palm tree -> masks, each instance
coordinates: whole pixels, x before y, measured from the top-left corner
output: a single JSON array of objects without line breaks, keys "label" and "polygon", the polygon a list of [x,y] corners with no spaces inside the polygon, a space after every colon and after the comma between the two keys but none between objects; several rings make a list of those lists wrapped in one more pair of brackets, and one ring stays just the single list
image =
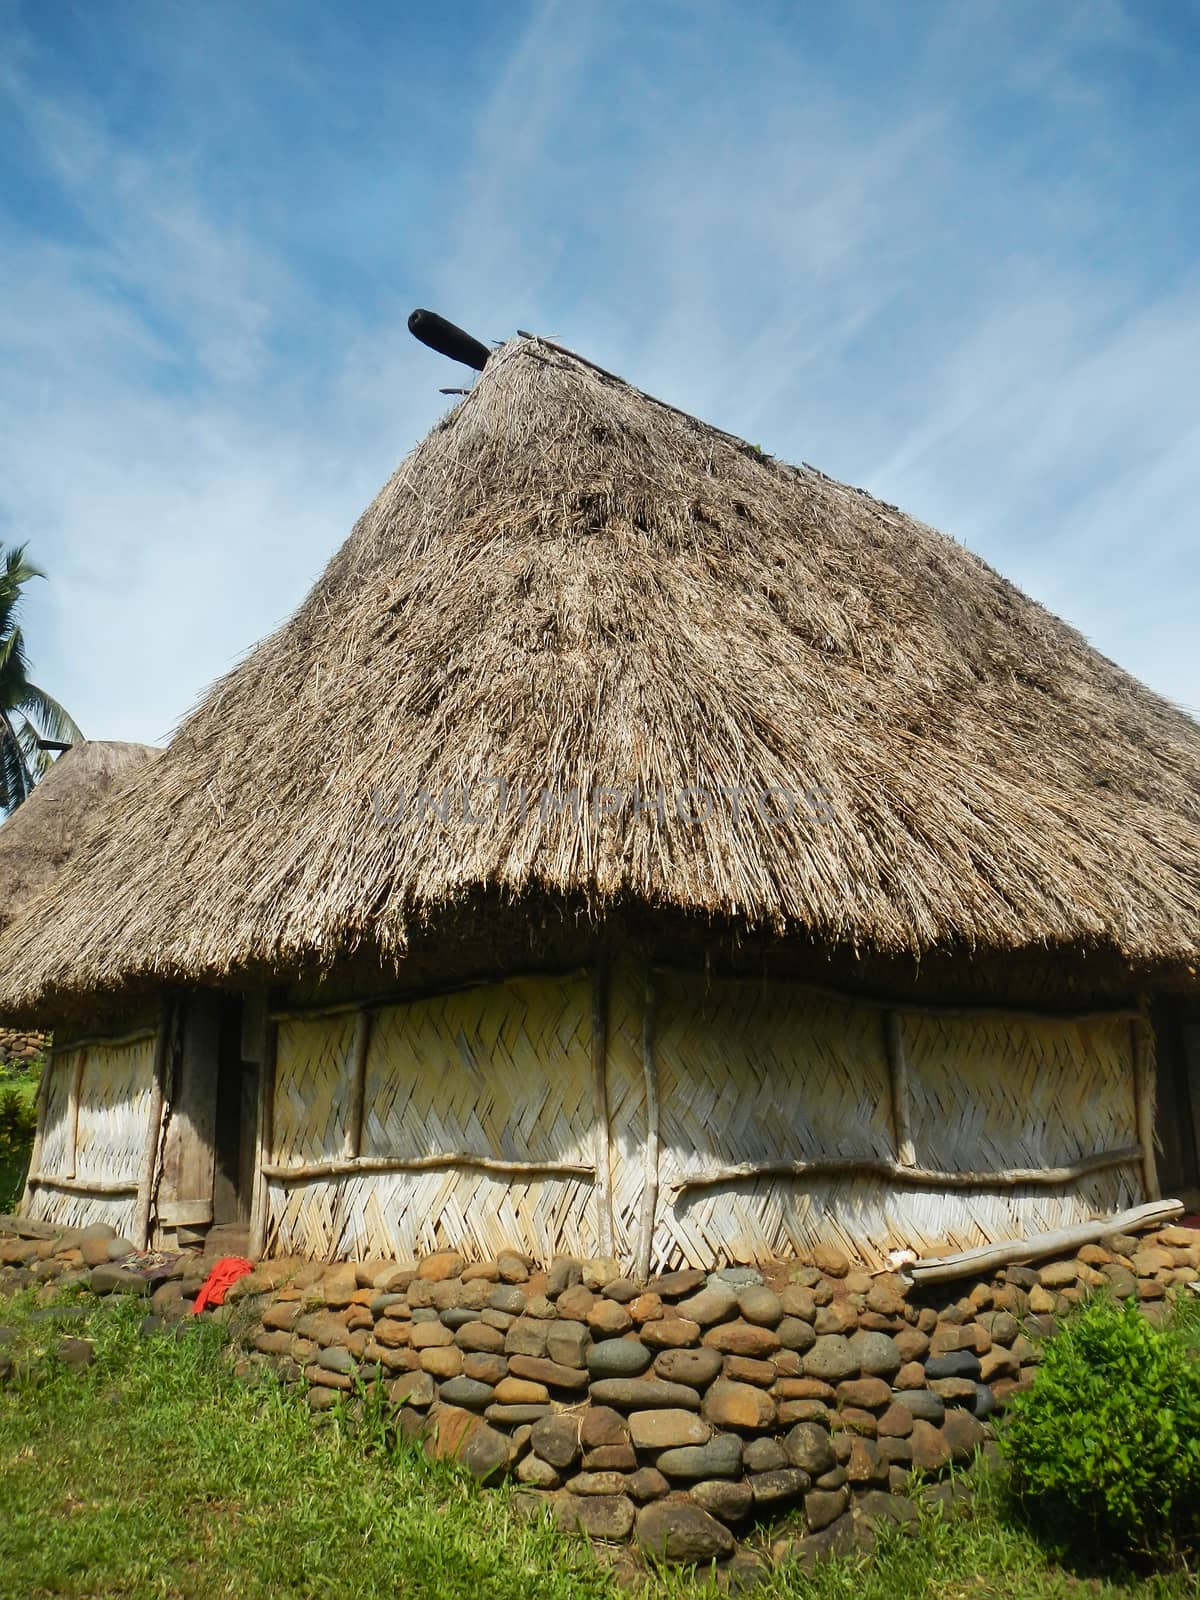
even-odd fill
[{"label": "palm tree", "polygon": [[68,744],[83,738],[73,719],[56,700],[29,680],[24,638],[16,619],[23,586],[31,579],[45,575],[26,560],[24,545],[4,552],[0,568],[0,810],[10,811],[25,799],[50,763],[50,756],[40,743],[44,740]]}]

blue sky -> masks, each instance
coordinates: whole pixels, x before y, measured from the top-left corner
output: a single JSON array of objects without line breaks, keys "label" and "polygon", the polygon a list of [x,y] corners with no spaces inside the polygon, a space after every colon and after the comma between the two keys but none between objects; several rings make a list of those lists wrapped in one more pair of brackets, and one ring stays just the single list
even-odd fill
[{"label": "blue sky", "polygon": [[447,405],[437,389],[461,374],[406,334],[408,311],[430,305],[486,340],[528,327],[558,338],[641,386],[771,450],[867,488],[966,542],[1164,695],[1200,708],[1200,162],[1200,0],[768,3],[386,4],[300,0],[0,0],[0,543],[26,539],[54,581],[39,586],[26,614],[38,681],[68,703],[89,736],[161,740],[212,679],[293,608],[376,489]]}]

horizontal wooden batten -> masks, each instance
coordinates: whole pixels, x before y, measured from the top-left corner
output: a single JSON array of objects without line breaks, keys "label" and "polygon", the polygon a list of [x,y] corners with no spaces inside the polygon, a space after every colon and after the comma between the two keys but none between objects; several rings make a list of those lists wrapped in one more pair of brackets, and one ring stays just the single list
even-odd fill
[{"label": "horizontal wooden batten", "polygon": [[81,1048],[103,1048],[114,1049],[156,1038],[158,1033],[158,1024],[153,1024],[119,1035],[93,1035],[73,1039],[53,1044],[49,1052],[51,1056],[66,1054]]},{"label": "horizontal wooden batten", "polygon": [[683,1176],[668,1185],[673,1194],[741,1180],[769,1177],[786,1177],[876,1176],[909,1186],[959,1189],[1062,1185],[1111,1168],[1140,1163],[1143,1155],[1140,1144],[1092,1155],[1072,1164],[1053,1168],[1007,1169],[988,1172],[936,1170],[878,1158],[842,1158],[799,1160],[790,1163],[738,1164]]},{"label": "horizontal wooden batten", "polygon": [[29,1188],[43,1187],[96,1195],[136,1195],[138,1191],[137,1178],[119,1179],[84,1178],[72,1176],[39,1173],[30,1175],[27,1180]]},{"label": "horizontal wooden batten", "polygon": [[461,1167],[512,1175],[554,1175],[596,1180],[595,1163],[510,1160],[461,1152],[455,1152],[414,1158],[363,1157],[334,1159],[298,1164],[269,1164],[262,1167],[263,1175],[272,1181],[297,1182],[318,1180],[323,1178],[361,1174],[435,1170]]}]

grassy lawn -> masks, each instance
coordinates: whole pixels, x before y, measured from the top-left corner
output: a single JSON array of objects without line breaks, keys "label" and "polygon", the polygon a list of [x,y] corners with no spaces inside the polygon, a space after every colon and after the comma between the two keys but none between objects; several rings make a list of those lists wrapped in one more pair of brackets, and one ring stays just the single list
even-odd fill
[{"label": "grassy lawn", "polygon": [[[433,1467],[407,1449],[389,1450],[369,1423],[354,1437],[341,1420],[315,1425],[302,1401],[273,1386],[251,1388],[233,1377],[213,1326],[189,1326],[182,1340],[139,1337],[140,1306],[103,1304],[88,1319],[98,1358],[90,1369],[74,1372],[47,1355],[36,1355],[27,1375],[0,1388],[0,1596],[206,1596],[469,1597],[474,1600],[617,1596],[623,1592],[613,1575],[583,1547],[524,1515],[512,1490],[477,1490],[448,1467]],[[1175,1600],[1195,1594],[1194,1578],[1139,1580],[1074,1575],[1059,1566],[1028,1535],[1008,1525],[987,1492],[966,1517],[929,1513],[916,1535],[891,1537],[874,1557],[829,1561],[812,1573],[781,1567],[754,1594],[820,1600],[893,1600],[925,1595],[940,1600],[1011,1600],[1121,1596]],[[53,1350],[62,1334],[81,1331],[32,1319],[32,1295],[0,1303],[0,1323],[15,1331],[8,1355]],[[712,1586],[678,1573],[649,1578],[650,1596],[699,1596]]]}]

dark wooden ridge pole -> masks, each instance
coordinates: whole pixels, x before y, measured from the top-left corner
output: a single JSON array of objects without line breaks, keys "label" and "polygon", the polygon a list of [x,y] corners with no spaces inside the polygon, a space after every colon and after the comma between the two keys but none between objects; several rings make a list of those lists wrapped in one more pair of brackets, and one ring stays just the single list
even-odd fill
[{"label": "dark wooden ridge pole", "polygon": [[415,309],[408,318],[408,329],[417,339],[439,353],[479,370],[483,369],[490,355],[488,348],[463,330],[435,313],[424,309]]}]

